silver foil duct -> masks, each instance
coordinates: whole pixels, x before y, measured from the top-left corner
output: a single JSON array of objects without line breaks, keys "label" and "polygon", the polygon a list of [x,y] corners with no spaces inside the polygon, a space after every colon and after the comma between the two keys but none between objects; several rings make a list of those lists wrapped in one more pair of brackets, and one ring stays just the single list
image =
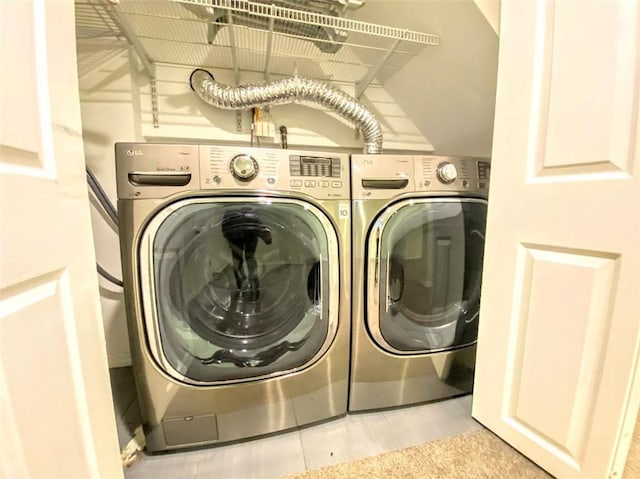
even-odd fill
[{"label": "silver foil duct", "polygon": [[218,108],[235,110],[270,105],[292,103],[298,101],[305,101],[315,103],[331,109],[349,121],[353,122],[362,133],[364,141],[364,153],[373,154],[380,154],[382,150],[382,130],[379,122],[372,112],[352,97],[341,91],[336,89],[325,83],[312,79],[297,77],[286,78],[259,85],[247,85],[234,87],[221,84],[216,81],[210,73],[202,69],[196,69],[191,73],[190,83],[191,87],[198,97],[207,103]]}]

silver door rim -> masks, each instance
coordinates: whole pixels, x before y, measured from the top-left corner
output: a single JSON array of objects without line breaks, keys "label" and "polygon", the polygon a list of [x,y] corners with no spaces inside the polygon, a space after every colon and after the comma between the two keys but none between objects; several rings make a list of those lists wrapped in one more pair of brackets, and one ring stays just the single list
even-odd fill
[{"label": "silver door rim", "polygon": [[261,375],[244,378],[209,381],[200,381],[187,377],[175,369],[162,352],[158,313],[154,293],[156,289],[153,265],[153,244],[157,231],[168,216],[183,207],[194,204],[223,203],[295,204],[302,207],[320,221],[327,238],[329,270],[329,285],[339,285],[340,269],[338,238],[334,226],[324,212],[309,202],[292,198],[250,197],[224,197],[198,197],[184,199],[171,204],[159,211],[148,223],[141,236],[138,252],[140,286],[142,302],[141,306],[142,322],[146,330],[147,345],[152,357],[163,371],[179,381],[200,386],[208,386],[255,381],[289,374],[306,368],[318,361],[329,349],[337,333],[339,318],[339,288],[328,287],[328,326],[327,335],[319,351],[305,363],[296,367]]},{"label": "silver door rim", "polygon": [[[473,203],[488,204],[485,199],[451,197],[453,198],[409,198],[386,206],[372,224],[371,228],[366,237],[367,251],[365,263],[367,271],[366,278],[368,282],[365,286],[367,293],[367,310],[365,314],[367,328],[377,346],[392,354],[405,356],[431,354],[464,347],[476,344],[476,340],[468,343],[451,347],[436,349],[406,351],[397,349],[388,343],[382,334],[380,326],[379,303],[380,284],[382,283],[380,254],[378,242],[385,227],[392,216],[403,207],[431,203]],[[385,269],[389,272],[389,263]]]}]

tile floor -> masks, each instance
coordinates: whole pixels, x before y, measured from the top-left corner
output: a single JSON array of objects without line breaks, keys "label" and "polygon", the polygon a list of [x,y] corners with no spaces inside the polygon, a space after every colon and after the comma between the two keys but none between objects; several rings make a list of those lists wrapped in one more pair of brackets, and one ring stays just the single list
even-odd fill
[{"label": "tile floor", "polygon": [[[238,443],[152,455],[144,455],[125,471],[126,479],[198,479],[209,478],[275,479],[284,476],[424,443],[481,428],[477,422],[471,418],[471,395],[443,401],[397,409],[353,414],[301,429]],[[117,368],[111,370],[111,376],[119,439],[121,447],[130,440],[132,432],[140,422],[140,417],[131,368]]]}]

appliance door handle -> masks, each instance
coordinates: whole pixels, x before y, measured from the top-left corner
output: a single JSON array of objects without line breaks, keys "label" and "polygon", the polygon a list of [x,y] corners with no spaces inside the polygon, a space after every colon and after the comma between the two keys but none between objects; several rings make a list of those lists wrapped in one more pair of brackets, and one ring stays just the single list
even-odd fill
[{"label": "appliance door handle", "polygon": [[381,226],[378,226],[375,231],[375,235],[376,237],[375,241],[374,254],[374,288],[378,291],[379,280],[379,276],[380,254],[379,256],[380,247],[379,249],[380,244]]},{"label": "appliance door handle", "polygon": [[134,171],[128,173],[128,179],[131,184],[135,186],[186,186],[191,180],[192,174],[188,172],[162,171]]},{"label": "appliance door handle", "polygon": [[364,189],[371,189],[394,190],[403,189],[407,187],[409,183],[409,178],[364,178],[361,180],[361,184]]}]

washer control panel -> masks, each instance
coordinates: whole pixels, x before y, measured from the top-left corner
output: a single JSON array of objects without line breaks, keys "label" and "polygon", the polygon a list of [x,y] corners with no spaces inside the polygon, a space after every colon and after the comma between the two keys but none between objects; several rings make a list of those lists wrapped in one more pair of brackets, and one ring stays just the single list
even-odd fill
[{"label": "washer control panel", "polygon": [[214,190],[234,192],[245,191],[258,192],[262,191],[299,192],[317,199],[350,199],[349,168],[349,156],[345,154],[278,149],[187,144],[133,143],[116,143],[115,148],[118,199],[164,198],[187,191]]},{"label": "washer control panel", "polygon": [[200,145],[200,189],[238,189],[293,191],[304,193],[319,199],[349,199],[348,162],[348,155],[342,154],[261,148]]},{"label": "washer control panel", "polygon": [[414,170],[416,186],[416,191],[448,191],[478,193],[485,195],[488,193],[489,179],[489,160],[483,158],[428,155],[414,156]]}]

